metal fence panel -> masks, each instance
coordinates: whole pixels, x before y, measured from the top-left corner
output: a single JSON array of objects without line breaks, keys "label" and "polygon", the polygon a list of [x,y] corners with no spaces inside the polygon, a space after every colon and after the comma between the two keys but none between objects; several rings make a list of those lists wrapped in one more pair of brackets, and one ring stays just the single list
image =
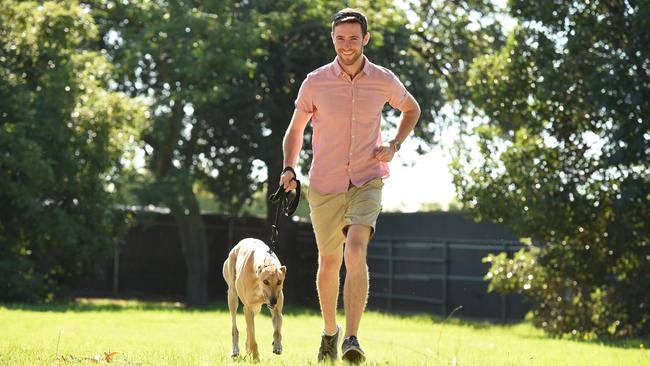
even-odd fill
[{"label": "metal fence panel", "polygon": [[400,236],[390,237],[384,235],[373,238],[368,248],[368,263],[370,271],[371,285],[370,300],[368,306],[375,309],[404,312],[423,312],[446,316],[455,308],[462,306],[460,314],[467,317],[496,320],[504,322],[521,318],[527,309],[519,297],[487,293],[487,283],[483,278],[490,265],[481,261],[489,253],[504,251],[511,253],[524,247],[520,242],[511,240],[489,240],[434,238],[417,238]]},{"label": "metal fence panel", "polygon": [[[481,260],[489,253],[505,251],[512,253],[522,247],[502,226],[488,223],[476,223],[459,213],[435,213],[431,214],[383,214],[379,217],[377,231],[368,247],[368,264],[370,271],[370,285],[369,308],[398,312],[421,312],[445,316],[458,306],[464,307],[457,316],[507,321],[522,319],[528,308],[519,296],[505,296],[487,293],[487,283],[482,279],[490,266]],[[158,215],[154,220],[134,227],[128,234],[124,245],[116,251],[117,257],[106,258],[106,270],[98,277],[87,281],[81,293],[104,294],[182,299],[185,294],[186,269],[180,244],[178,228],[170,215]],[[277,254],[288,270],[285,291],[286,303],[319,308],[315,284],[318,255],[311,225],[282,218]],[[212,298],[225,301],[226,286],[221,273],[221,267],[231,247],[245,236],[268,240],[270,230],[265,220],[252,218],[230,218],[206,214],[204,218],[210,256],[209,293]],[[345,271],[342,267],[342,282]]]}]

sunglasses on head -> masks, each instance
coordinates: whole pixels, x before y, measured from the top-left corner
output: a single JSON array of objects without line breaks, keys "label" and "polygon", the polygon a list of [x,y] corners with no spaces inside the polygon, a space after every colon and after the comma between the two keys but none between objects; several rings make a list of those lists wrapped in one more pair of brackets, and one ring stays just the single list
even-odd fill
[{"label": "sunglasses on head", "polygon": [[355,12],[340,12],[335,14],[333,18],[333,22],[335,23],[342,20],[343,19],[350,18],[354,18],[359,21],[362,25],[367,25],[365,17],[359,13]]}]

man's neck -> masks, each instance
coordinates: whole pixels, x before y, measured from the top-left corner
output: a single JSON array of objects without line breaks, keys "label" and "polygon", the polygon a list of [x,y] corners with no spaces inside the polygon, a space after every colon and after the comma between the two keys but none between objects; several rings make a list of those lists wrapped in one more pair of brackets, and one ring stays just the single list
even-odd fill
[{"label": "man's neck", "polygon": [[363,68],[365,62],[365,58],[362,53],[362,56],[352,65],[344,65],[339,62],[340,67],[342,68],[345,73],[349,75],[352,80],[355,76],[360,73]]}]

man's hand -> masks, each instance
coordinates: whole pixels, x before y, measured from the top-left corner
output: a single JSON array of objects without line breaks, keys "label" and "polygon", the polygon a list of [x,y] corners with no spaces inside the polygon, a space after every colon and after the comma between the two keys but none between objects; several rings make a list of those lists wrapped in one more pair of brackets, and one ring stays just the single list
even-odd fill
[{"label": "man's hand", "polygon": [[288,192],[292,190],[296,189],[297,185],[296,184],[296,177],[290,170],[286,170],[281,176],[279,185],[285,189],[285,192]]},{"label": "man's hand", "polygon": [[390,144],[383,144],[377,151],[375,155],[375,158],[380,161],[385,162],[389,162],[393,159],[395,152],[393,148]]}]

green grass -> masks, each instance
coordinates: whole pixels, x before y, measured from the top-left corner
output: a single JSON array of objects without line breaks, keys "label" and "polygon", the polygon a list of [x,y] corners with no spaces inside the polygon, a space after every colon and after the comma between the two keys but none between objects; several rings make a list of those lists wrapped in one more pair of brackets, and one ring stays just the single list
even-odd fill
[{"label": "green grass", "polygon": [[[241,365],[251,362],[245,358],[230,360],[230,317],[224,304],[204,310],[189,310],[173,304],[107,300],[94,300],[61,305],[26,306],[22,305],[0,305],[0,365],[48,365],[107,364],[103,353],[118,352],[110,363],[121,365]],[[368,311],[364,316],[359,337],[368,357],[368,365],[565,365],[650,365],[650,339],[613,342],[585,342],[550,338],[527,323],[504,326],[460,321],[456,319],[445,321],[424,316],[397,316]],[[284,353],[278,356],[271,353],[272,326],[266,309],[256,318],[258,343],[260,347],[261,364],[284,365],[314,365],[320,339],[321,321],[318,313],[309,310],[290,308],[285,311],[283,334]],[[245,327],[241,308],[238,323],[242,338],[239,346],[244,350]]]}]

